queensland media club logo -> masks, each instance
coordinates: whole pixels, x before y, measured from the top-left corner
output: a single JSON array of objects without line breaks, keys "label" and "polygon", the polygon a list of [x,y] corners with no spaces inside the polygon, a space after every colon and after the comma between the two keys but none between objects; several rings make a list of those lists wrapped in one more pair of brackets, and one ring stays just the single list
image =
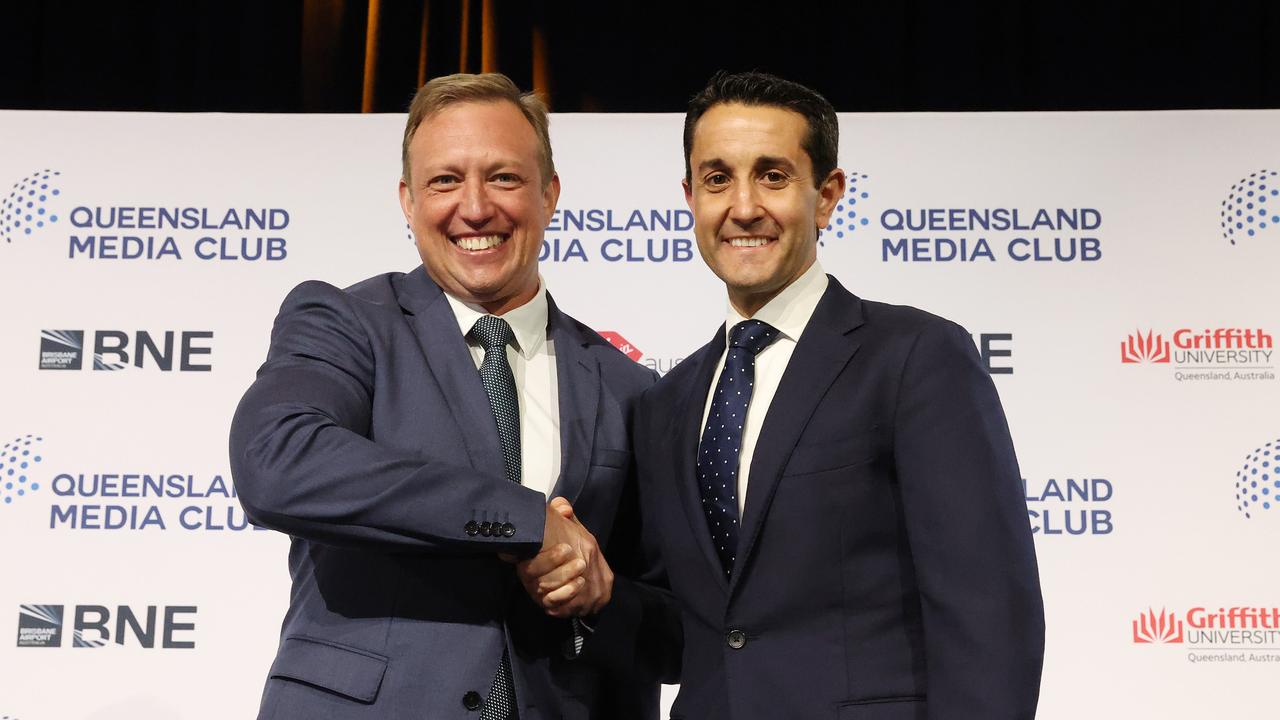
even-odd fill
[{"label": "queensland media club logo", "polygon": [[46,227],[57,223],[59,219],[55,202],[61,194],[60,172],[46,168],[35,172],[14,183],[0,207],[0,230],[7,244],[16,239],[32,236]]},{"label": "queensland media club logo", "polygon": [[1275,170],[1263,169],[1252,173],[1233,184],[1227,197],[1220,204],[1220,222],[1222,237],[1234,245],[1240,240],[1252,238],[1280,224],[1280,174]]},{"label": "queensland media club logo", "polygon": [[849,171],[846,176],[846,191],[837,205],[828,224],[819,234],[819,246],[834,238],[839,240],[848,237],[855,237],[854,233],[860,228],[869,225],[871,214],[866,202],[870,199],[868,175],[854,171]]},{"label": "queensland media club logo", "polygon": [[685,358],[682,357],[666,358],[646,357],[642,351],[619,333],[605,330],[598,333],[607,341],[632,360],[657,372],[663,376]]},{"label": "queensland media club logo", "polygon": [[42,447],[43,437],[30,434],[25,434],[5,443],[0,450],[0,504],[7,506],[19,501],[40,489],[41,485],[35,471],[43,461]]},{"label": "queensland media club logo", "polygon": [[1179,382],[1230,381],[1274,381],[1275,377],[1273,361],[1274,337],[1261,328],[1224,327],[1197,329],[1183,326],[1170,332],[1138,329],[1120,342],[1120,362],[1125,365],[1160,365],[1173,370],[1173,378]]},{"label": "queensland media club logo", "polygon": [[1242,466],[1235,474],[1235,485],[1237,509],[1247,519],[1253,519],[1255,514],[1262,515],[1267,514],[1280,499],[1280,477],[1277,473],[1277,463],[1280,459],[1280,438],[1257,448],[1246,456]]},{"label": "queensland media club logo", "polygon": [[[158,333],[141,330],[130,332],[118,330],[97,330],[89,334],[93,371],[118,371],[133,366],[140,369],[152,368],[165,372],[207,372],[213,370],[209,358],[212,352],[213,331],[165,331]],[[39,370],[81,370],[84,366],[86,331],[78,330],[42,330],[40,335]]]},{"label": "queensland media club logo", "polygon": [[[195,649],[196,643],[192,634],[196,629],[195,617],[198,612],[198,606],[120,605],[110,607],[103,605],[74,605],[70,612],[71,648],[103,648],[110,644],[147,649]],[[18,648],[60,648],[64,646],[65,606],[25,604],[19,607],[17,643]]]}]

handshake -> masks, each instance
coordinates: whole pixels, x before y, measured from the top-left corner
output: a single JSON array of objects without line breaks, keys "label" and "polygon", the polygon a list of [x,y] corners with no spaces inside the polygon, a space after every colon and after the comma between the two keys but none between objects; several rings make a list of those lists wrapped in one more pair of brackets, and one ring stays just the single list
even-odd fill
[{"label": "handshake", "polygon": [[567,618],[591,615],[600,612],[611,599],[614,576],[594,536],[578,519],[568,501],[557,496],[547,505],[543,544],[539,553],[531,559],[517,561],[513,556],[503,556],[504,560],[515,563],[518,577],[529,596],[552,617]]}]

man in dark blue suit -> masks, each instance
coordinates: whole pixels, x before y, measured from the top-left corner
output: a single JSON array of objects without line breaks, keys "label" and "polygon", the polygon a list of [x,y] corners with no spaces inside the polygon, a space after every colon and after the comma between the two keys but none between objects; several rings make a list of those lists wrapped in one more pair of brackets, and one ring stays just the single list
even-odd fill
[{"label": "man in dark blue suit", "polygon": [[252,522],[291,534],[292,595],[259,713],[263,719],[477,718],[483,720],[656,718],[659,681],[675,671],[649,649],[679,647],[679,619],[665,596],[622,577],[640,556],[635,537],[637,509],[629,435],[633,404],[656,377],[558,309],[541,284],[536,258],[559,193],[543,105],[500,75],[458,75],[431,81],[415,97],[404,136],[401,202],[424,264],[411,272],[379,275],[342,290],[321,282],[305,282],[288,294],[275,323],[268,358],[238,408],[231,431],[231,463],[240,499]]},{"label": "man in dark blue suit", "polygon": [[845,190],[845,175],[836,166],[838,122],[831,104],[808,88],[764,74],[717,75],[692,102],[685,121],[686,193],[702,257],[728,289],[727,321],[710,340],[644,395],[637,414],[635,439],[645,531],[657,537],[670,586],[683,605],[683,673],[672,719],[1024,720],[1035,714],[1043,654],[1044,624],[1036,562],[1014,451],[998,396],[964,328],[919,310],[858,299],[816,263],[816,238]]}]

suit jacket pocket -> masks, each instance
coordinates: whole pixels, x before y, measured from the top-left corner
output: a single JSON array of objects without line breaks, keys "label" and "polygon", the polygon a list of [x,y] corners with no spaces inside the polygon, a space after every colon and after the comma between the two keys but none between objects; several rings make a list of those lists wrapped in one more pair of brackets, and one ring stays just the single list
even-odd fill
[{"label": "suit jacket pocket", "polygon": [[867,700],[844,703],[837,707],[836,720],[927,720],[927,703],[923,697],[902,697]]},{"label": "suit jacket pocket", "polygon": [[596,448],[593,453],[591,460],[591,465],[621,469],[625,469],[629,466],[631,458],[631,453],[624,450],[617,450],[605,448]]},{"label": "suit jacket pocket", "polygon": [[860,464],[873,459],[878,451],[879,441],[879,433],[877,428],[873,427],[838,440],[808,443],[802,439],[795,447],[788,461],[783,474],[789,476],[809,474]]},{"label": "suit jacket pocket", "polygon": [[388,662],[386,657],[360,649],[327,641],[299,636],[290,636],[285,639],[269,673],[269,677],[297,681],[320,688],[368,705],[376,699]]}]

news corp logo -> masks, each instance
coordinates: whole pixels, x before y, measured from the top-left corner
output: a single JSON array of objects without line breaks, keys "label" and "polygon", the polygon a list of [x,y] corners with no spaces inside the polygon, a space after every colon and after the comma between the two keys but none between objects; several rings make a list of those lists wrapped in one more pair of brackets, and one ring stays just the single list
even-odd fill
[{"label": "news corp logo", "polygon": [[1274,342],[1272,335],[1260,328],[1223,327],[1198,329],[1184,327],[1169,331],[1138,329],[1120,342],[1120,360],[1123,365],[1162,365],[1172,369],[1174,379],[1180,382],[1274,381],[1274,367],[1271,362]]},{"label": "news corp logo", "polygon": [[1237,509],[1247,519],[1252,519],[1255,513],[1268,513],[1280,498],[1280,477],[1277,473],[1277,463],[1280,459],[1280,438],[1257,448],[1246,456],[1242,466],[1235,474],[1235,485]]},{"label": "news corp logo", "polygon": [[6,243],[12,243],[14,239],[28,237],[58,222],[57,201],[62,192],[60,186],[60,172],[46,168],[35,172],[13,183],[10,191],[0,207],[0,226]]},{"label": "news corp logo", "polygon": [[194,649],[196,644],[192,634],[196,629],[195,617],[198,606],[135,606],[74,605],[68,614],[64,605],[45,605],[27,604],[19,607],[17,643],[18,648],[59,648],[64,646],[64,629],[69,625],[72,648],[103,648],[110,644],[145,649]]},{"label": "news corp logo", "polygon": [[1197,606],[1182,613],[1162,607],[1158,612],[1151,606],[1131,620],[1131,643],[1138,646],[1175,646],[1188,651],[1187,659],[1192,662],[1244,663],[1259,662],[1274,663],[1280,661],[1280,607],[1244,606],[1220,607]]},{"label": "news corp logo", "polygon": [[1220,223],[1223,238],[1235,245],[1237,241],[1253,237],[1280,223],[1280,179],[1276,170],[1263,169],[1252,173],[1233,184],[1227,197],[1221,202]]},{"label": "news corp logo", "polygon": [[845,193],[838,203],[828,224],[819,235],[818,244],[823,245],[833,236],[838,240],[854,234],[861,227],[868,226],[872,213],[865,202],[870,198],[868,175],[850,170],[847,174],[847,185]]}]

